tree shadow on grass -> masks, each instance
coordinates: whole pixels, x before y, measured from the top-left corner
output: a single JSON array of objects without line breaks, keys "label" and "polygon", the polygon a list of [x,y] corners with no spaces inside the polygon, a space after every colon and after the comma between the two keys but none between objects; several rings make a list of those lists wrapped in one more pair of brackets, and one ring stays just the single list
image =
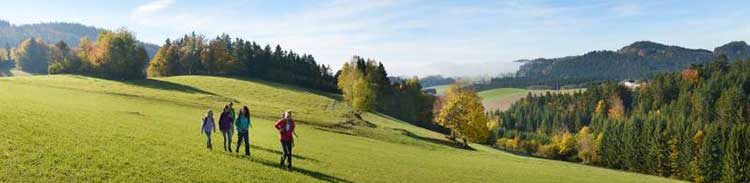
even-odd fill
[{"label": "tree shadow on grass", "polygon": [[15,75],[10,71],[10,69],[8,68],[3,68],[3,66],[0,66],[0,77],[11,77]]},{"label": "tree shadow on grass", "polygon": [[[297,167],[293,167],[291,171],[298,172],[316,179],[327,182],[338,182],[351,183],[352,181],[330,175],[324,173],[306,169]],[[270,167],[286,170],[286,168],[281,166],[279,162],[275,162],[263,159],[250,158],[249,160]]]},{"label": "tree shadow on grass", "polygon": [[404,135],[408,137],[440,145],[444,145],[446,146],[464,150],[475,151],[477,150],[469,146],[464,146],[460,143],[453,141],[446,140],[427,137],[424,137],[417,135],[410,131],[404,129],[398,128],[392,128],[393,130],[398,131],[399,131]]},{"label": "tree shadow on grass", "polygon": [[154,89],[165,90],[176,91],[188,93],[196,93],[209,95],[218,96],[217,94],[203,90],[190,86],[166,81],[151,79],[144,79],[142,80],[124,81],[120,81],[121,83],[143,87]]},{"label": "tree shadow on grass", "polygon": [[[258,150],[266,151],[267,152],[274,153],[280,156],[282,153],[281,151],[270,149],[254,145],[251,145],[251,150],[257,149]],[[316,159],[310,158],[294,154],[293,153],[293,158],[296,159],[304,160],[314,162],[320,162]]]},{"label": "tree shadow on grass", "polygon": [[243,81],[252,82],[265,85],[276,88],[279,88],[287,90],[301,92],[306,93],[310,93],[319,95],[331,98],[338,101],[342,101],[343,100],[343,96],[336,94],[315,89],[301,86],[296,86],[292,84],[286,84],[267,80],[255,78],[239,77],[231,77],[231,76],[227,78],[230,78]]}]

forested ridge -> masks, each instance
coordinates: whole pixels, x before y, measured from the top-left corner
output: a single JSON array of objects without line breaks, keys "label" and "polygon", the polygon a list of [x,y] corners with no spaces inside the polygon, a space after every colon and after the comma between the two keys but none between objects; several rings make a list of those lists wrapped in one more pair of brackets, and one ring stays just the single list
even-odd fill
[{"label": "forested ridge", "polygon": [[715,56],[726,55],[729,60],[739,60],[750,59],[750,47],[743,41],[732,42],[718,47],[712,52],[708,50],[683,48],[683,47],[665,45],[648,41],[638,41],[615,51],[593,51],[582,55],[548,59],[544,58],[518,61],[524,63],[514,75],[493,78],[490,82],[476,86],[480,90],[508,87],[529,88],[550,88],[554,89],[583,87],[598,83],[609,81],[618,81],[627,79],[634,80],[650,79],[657,74],[682,70],[693,64],[704,64],[710,62]]},{"label": "forested ridge", "polygon": [[183,75],[222,75],[246,77],[250,77],[307,87],[329,92],[338,92],[336,85],[336,79],[331,70],[330,66],[318,64],[313,56],[308,54],[300,54],[290,50],[284,50],[278,44],[273,48],[269,45],[262,45],[239,38],[234,39],[225,34],[209,40],[202,35],[190,33],[177,40],[167,40],[158,51],[150,63],[147,70],[148,75],[152,77]]},{"label": "forested ridge", "polygon": [[[27,39],[34,38],[42,40],[48,43],[54,43],[62,41],[72,47],[78,46],[82,38],[86,37],[90,39],[95,39],[101,31],[106,31],[103,29],[84,25],[77,23],[54,22],[17,25],[12,24],[8,21],[0,20],[0,46],[14,47]],[[159,47],[153,44],[141,42],[137,43],[145,48],[151,58]]]},{"label": "forested ridge", "polygon": [[731,62],[725,57],[720,57],[703,66],[694,65],[680,72],[660,74],[635,89],[609,82],[591,87],[586,91],[573,94],[560,94],[530,95],[514,104],[505,112],[492,112],[492,116],[500,122],[500,127],[494,134],[497,138],[495,144],[499,148],[543,157],[584,163],[599,166],[700,182],[750,182],[750,151],[747,147],[750,143],[750,72],[750,60]]}]

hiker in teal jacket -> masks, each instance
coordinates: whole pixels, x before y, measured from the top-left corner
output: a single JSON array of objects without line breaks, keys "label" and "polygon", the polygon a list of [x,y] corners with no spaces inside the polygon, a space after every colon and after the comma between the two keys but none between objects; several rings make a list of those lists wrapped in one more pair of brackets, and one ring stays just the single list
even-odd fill
[{"label": "hiker in teal jacket", "polygon": [[252,126],[251,123],[249,112],[249,110],[247,106],[243,106],[235,120],[235,126],[238,133],[238,138],[237,147],[235,151],[237,153],[239,153],[240,146],[243,141],[244,141],[245,149],[245,155],[249,156],[250,154],[249,132],[249,128]]}]

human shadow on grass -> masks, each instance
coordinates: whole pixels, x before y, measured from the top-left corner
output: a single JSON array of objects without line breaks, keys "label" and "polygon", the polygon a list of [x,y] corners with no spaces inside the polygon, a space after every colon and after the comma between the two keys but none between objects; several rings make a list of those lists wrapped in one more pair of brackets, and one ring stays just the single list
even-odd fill
[{"label": "human shadow on grass", "polygon": [[[281,151],[270,149],[254,145],[251,145],[251,150],[260,150],[272,153],[274,153],[280,156],[282,153]],[[292,155],[294,159],[304,160],[314,162],[320,162],[316,159],[310,158],[294,154]]]},{"label": "human shadow on grass", "polygon": [[[295,172],[299,172],[303,174],[319,180],[321,181],[330,182],[338,182],[351,183],[352,181],[330,175],[324,173],[306,169],[297,167],[292,167],[291,171]],[[249,158],[250,161],[262,164],[263,165],[270,167],[286,170],[286,167],[282,167],[279,163],[280,162],[269,161],[269,160],[253,158]]]}]

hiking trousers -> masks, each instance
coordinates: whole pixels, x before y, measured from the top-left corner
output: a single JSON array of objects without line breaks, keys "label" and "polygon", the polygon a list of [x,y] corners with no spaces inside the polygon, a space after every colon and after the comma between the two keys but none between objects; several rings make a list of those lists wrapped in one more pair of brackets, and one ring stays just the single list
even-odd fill
[{"label": "hiking trousers", "polygon": [[284,166],[285,159],[287,162],[287,168],[290,169],[291,169],[292,165],[292,152],[293,140],[289,140],[291,141],[281,141],[282,148],[283,152],[281,157],[281,161],[280,162],[281,166]]}]

